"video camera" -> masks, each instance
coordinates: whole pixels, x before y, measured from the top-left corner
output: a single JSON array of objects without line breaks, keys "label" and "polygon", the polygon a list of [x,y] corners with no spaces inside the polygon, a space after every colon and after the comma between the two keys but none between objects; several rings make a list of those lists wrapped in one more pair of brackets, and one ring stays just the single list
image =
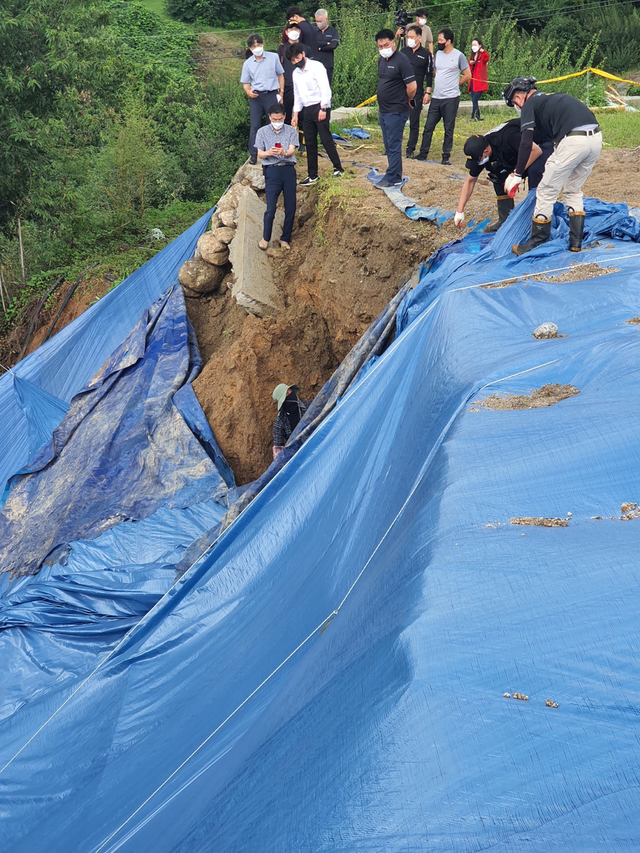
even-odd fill
[{"label": "video camera", "polygon": [[398,29],[404,29],[408,26],[409,22],[409,16],[406,8],[402,8],[397,10],[394,14],[394,26]]}]

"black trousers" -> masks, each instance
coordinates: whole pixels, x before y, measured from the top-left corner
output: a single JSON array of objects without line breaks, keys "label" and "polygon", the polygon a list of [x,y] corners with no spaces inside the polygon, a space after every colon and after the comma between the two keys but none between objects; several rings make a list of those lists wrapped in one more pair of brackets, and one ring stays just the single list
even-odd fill
[{"label": "black trousers", "polygon": [[263,239],[268,242],[271,238],[278,198],[282,192],[283,195],[285,217],[281,240],[290,243],[296,208],[296,200],[297,180],[295,166],[291,164],[265,166],[263,170],[265,177],[265,191],[267,207],[264,215],[263,228]]},{"label": "black trousers", "polygon": [[304,107],[303,127],[307,152],[308,176],[313,177],[318,177],[318,135],[335,169],[343,169],[330,129],[330,109],[326,113],[326,118],[322,121],[317,118],[320,110],[320,103]]},{"label": "black trousers", "polygon": [[426,121],[419,154],[423,157],[427,157],[431,146],[433,131],[442,118],[444,126],[444,138],[442,152],[442,159],[449,159],[452,149],[455,123],[460,97],[447,99],[431,99],[430,105]]},{"label": "black trousers", "polygon": [[422,102],[424,94],[423,86],[418,86],[414,100],[414,108],[410,111],[409,118],[409,136],[406,149],[407,155],[414,153],[418,141],[419,133],[419,127],[422,109]]}]

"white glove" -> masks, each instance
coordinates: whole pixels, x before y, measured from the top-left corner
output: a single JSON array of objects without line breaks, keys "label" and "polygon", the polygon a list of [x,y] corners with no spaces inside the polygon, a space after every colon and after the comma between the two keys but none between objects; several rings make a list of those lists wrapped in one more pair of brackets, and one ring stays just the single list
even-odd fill
[{"label": "white glove", "polygon": [[458,212],[456,211],[454,215],[454,224],[459,228],[461,228],[465,218],[465,216],[464,212]]},{"label": "white glove", "polygon": [[512,173],[506,179],[504,183],[504,188],[505,192],[509,197],[514,198],[519,186],[523,179],[522,177]]}]

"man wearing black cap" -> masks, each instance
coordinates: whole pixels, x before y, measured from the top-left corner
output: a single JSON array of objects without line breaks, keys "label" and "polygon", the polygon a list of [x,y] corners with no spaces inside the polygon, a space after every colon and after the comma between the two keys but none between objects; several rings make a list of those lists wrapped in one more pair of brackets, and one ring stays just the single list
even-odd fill
[{"label": "man wearing black cap", "polygon": [[[492,183],[497,197],[498,217],[497,221],[486,226],[485,232],[492,233],[498,230],[514,207],[514,200],[504,191],[504,181],[513,170],[517,161],[520,143],[520,119],[513,119],[495,128],[484,135],[477,134],[468,138],[464,146],[464,152],[468,159],[466,164],[469,174],[462,188],[459,201],[454,218],[454,223],[461,228],[464,221],[464,209],[473,192],[479,176],[485,168]],[[530,190],[537,187],[542,177],[546,161],[553,149],[552,145],[547,142],[540,145],[534,142],[525,172]]]},{"label": "man wearing black cap", "polygon": [[288,385],[281,383],[273,390],[272,399],[276,402],[278,409],[278,414],[274,422],[273,433],[273,458],[275,459],[282,450],[310,404],[310,401],[299,400],[297,393],[299,389],[297,385]]}]

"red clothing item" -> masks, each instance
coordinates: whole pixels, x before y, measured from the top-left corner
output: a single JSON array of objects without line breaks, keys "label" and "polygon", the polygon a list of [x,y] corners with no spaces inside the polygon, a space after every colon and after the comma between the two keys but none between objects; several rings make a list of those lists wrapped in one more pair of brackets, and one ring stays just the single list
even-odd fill
[{"label": "red clothing item", "polygon": [[488,90],[488,72],[487,65],[490,60],[489,54],[482,48],[474,59],[473,53],[469,58],[469,63],[471,74],[471,78],[468,84],[468,92],[483,92]]}]

